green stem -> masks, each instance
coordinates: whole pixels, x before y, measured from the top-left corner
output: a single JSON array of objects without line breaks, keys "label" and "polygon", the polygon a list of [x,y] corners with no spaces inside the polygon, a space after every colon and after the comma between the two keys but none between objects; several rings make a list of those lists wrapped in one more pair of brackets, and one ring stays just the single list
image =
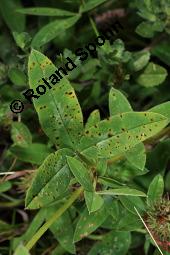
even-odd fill
[{"label": "green stem", "polygon": [[17,200],[11,197],[6,194],[2,193],[1,195],[0,193],[0,196],[7,200],[12,201],[10,202],[15,202]]},{"label": "green stem", "polygon": [[23,201],[25,200],[14,200],[16,201],[6,202],[0,202],[0,207],[4,208],[7,207],[8,207],[8,208],[17,206],[25,202]]},{"label": "green stem", "polygon": [[104,235],[98,235],[92,234],[86,237],[89,239],[94,240],[99,240],[99,241],[103,239]]},{"label": "green stem", "polygon": [[122,155],[117,155],[119,156],[115,156],[109,159],[107,162],[108,165],[113,164],[118,161],[124,159],[124,156]]},{"label": "green stem", "polygon": [[99,32],[98,31],[95,23],[91,17],[89,15],[89,19],[92,27],[97,37],[98,35],[99,37]]},{"label": "green stem", "polygon": [[41,237],[55,221],[70,207],[79,196],[82,193],[83,189],[81,186],[80,188],[75,191],[62,207],[60,207],[46,223],[42,226],[26,245],[26,247],[29,251],[32,248]]}]

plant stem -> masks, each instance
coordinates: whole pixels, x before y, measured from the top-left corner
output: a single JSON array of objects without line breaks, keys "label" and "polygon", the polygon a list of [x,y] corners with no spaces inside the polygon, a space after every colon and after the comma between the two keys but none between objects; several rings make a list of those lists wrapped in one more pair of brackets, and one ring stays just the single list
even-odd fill
[{"label": "plant stem", "polygon": [[0,197],[4,197],[3,198],[12,202],[14,202],[19,201],[17,199],[13,198],[8,195],[4,193],[2,193],[1,192]]},{"label": "plant stem", "polygon": [[92,18],[89,16],[89,19],[92,27],[97,37],[98,35],[99,37],[99,33],[96,27],[96,25]]},{"label": "plant stem", "polygon": [[124,156],[122,155],[117,155],[119,156],[115,156],[108,160],[107,163],[108,165],[113,164],[118,161],[124,159]]},{"label": "plant stem", "polygon": [[14,200],[16,201],[6,202],[0,202],[0,207],[4,208],[7,207],[8,207],[8,208],[17,206],[25,202],[23,201],[25,200]]},{"label": "plant stem", "polygon": [[86,237],[89,239],[94,240],[102,240],[105,235],[98,235],[92,234]]},{"label": "plant stem", "polygon": [[83,189],[81,186],[80,188],[75,191],[62,207],[60,207],[46,223],[42,226],[26,245],[26,247],[29,251],[32,248],[41,237],[55,221],[70,207],[79,196],[82,193]]}]

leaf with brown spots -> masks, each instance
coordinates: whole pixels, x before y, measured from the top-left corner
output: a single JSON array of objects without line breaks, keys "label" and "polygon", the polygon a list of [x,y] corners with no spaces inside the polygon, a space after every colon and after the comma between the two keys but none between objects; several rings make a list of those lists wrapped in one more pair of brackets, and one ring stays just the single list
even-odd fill
[{"label": "leaf with brown spots", "polygon": [[17,145],[23,147],[28,147],[32,142],[32,136],[29,130],[26,125],[21,122],[14,122],[12,123],[11,136],[13,141],[15,145]]},{"label": "leaf with brown spots", "polygon": [[167,101],[167,102],[160,104],[149,109],[150,112],[153,112],[161,114],[168,118],[170,121],[170,101]]},{"label": "leaf with brown spots", "polygon": [[[119,114],[109,118],[101,121],[92,127],[86,130],[83,137],[81,138],[79,146],[80,150],[86,150],[92,146],[97,146],[98,150],[98,156],[102,158],[108,158],[120,155],[128,151],[141,142],[154,135],[164,128],[168,123],[168,119],[162,115],[156,113],[146,112],[128,112],[126,113]],[[154,125],[157,124],[157,126]]]},{"label": "leaf with brown spots", "polygon": [[120,113],[128,112],[133,111],[131,106],[125,96],[118,90],[117,89],[111,88],[109,95],[109,107],[110,115],[113,116]]},{"label": "leaf with brown spots", "polygon": [[87,122],[85,126],[85,129],[87,129],[96,124],[100,121],[100,114],[99,110],[93,110],[95,111],[91,112],[90,116],[88,118]]},{"label": "leaf with brown spots", "polygon": [[[46,86],[42,80],[42,78],[49,78],[57,69],[48,58],[38,51],[32,50],[32,51],[29,57],[28,67],[28,71],[29,81],[30,88],[34,90],[36,95],[36,87],[42,83],[46,88],[46,94],[42,95],[37,99],[33,99],[34,106],[38,114],[41,125],[44,131],[54,144],[61,148],[63,147],[76,148],[78,142],[81,136],[83,129],[83,118],[80,106],[76,96],[74,90],[67,79],[63,73],[63,78],[59,82],[54,85],[49,82],[49,83],[52,88],[50,89]],[[39,79],[41,82],[40,84]]]},{"label": "leaf with brown spots", "polygon": [[48,156],[40,167],[39,167],[31,185],[27,192],[26,199],[26,207],[30,209],[35,209],[46,206],[47,205],[51,203],[55,200],[59,198],[63,197],[64,193],[68,188],[70,182],[71,176],[69,168],[67,164],[66,163],[66,155],[72,155],[71,151],[67,149],[61,149],[54,153],[52,153]]},{"label": "leaf with brown spots", "polygon": [[[98,153],[99,151],[99,157],[108,157],[108,155],[113,156],[111,157],[117,156],[126,152],[134,147],[141,142],[154,135],[163,129],[168,123],[168,119],[162,115],[154,113],[148,112],[147,111],[146,116],[145,116],[143,112],[131,112],[123,114],[122,123],[121,123],[120,119],[117,123],[117,127],[117,132],[119,132],[120,137],[118,138],[114,135],[109,139],[105,139],[105,140],[97,143]],[[121,126],[122,125],[123,125],[125,129],[125,131],[118,131],[118,130]],[[114,123],[113,127],[116,125]],[[116,128],[113,128],[114,131]],[[157,124],[157,126],[154,125]]]},{"label": "leaf with brown spots", "polygon": [[[133,112],[133,110],[127,99],[119,90],[113,88],[110,90],[109,97],[109,107],[110,115],[113,116],[117,114],[120,114],[120,116],[123,116],[122,113],[129,112]],[[141,142],[131,149],[129,151],[125,152],[125,158],[134,166],[141,170],[143,170],[146,162],[146,159],[145,148],[142,142]],[[128,139],[131,139],[131,137],[129,134]]]}]

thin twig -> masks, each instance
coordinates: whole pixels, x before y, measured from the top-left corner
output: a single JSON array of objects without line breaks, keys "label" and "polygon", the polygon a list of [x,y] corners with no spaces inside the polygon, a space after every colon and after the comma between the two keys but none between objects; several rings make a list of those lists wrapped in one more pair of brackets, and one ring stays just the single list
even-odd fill
[{"label": "thin twig", "polygon": [[4,181],[6,181],[14,179],[25,175],[26,174],[32,173],[36,171],[34,170],[23,170],[21,171],[11,172],[12,174],[8,176],[6,176]]},{"label": "thin twig", "polygon": [[16,173],[14,172],[1,172],[0,175],[10,175]]}]

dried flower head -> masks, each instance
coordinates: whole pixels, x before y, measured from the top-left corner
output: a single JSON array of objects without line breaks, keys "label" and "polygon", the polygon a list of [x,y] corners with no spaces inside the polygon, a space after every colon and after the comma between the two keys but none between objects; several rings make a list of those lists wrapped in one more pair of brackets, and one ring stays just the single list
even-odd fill
[{"label": "dried flower head", "polygon": [[147,216],[146,219],[146,223],[148,227],[152,233],[155,239],[160,246],[165,249],[168,250],[170,246],[170,202],[169,198],[166,198],[164,197],[153,205],[148,208]]},{"label": "dried flower head", "polygon": [[30,186],[33,178],[35,174],[35,173],[30,171],[28,172],[27,172],[25,176],[20,177],[20,182],[18,184],[18,189],[19,193],[22,193],[27,191]]}]

